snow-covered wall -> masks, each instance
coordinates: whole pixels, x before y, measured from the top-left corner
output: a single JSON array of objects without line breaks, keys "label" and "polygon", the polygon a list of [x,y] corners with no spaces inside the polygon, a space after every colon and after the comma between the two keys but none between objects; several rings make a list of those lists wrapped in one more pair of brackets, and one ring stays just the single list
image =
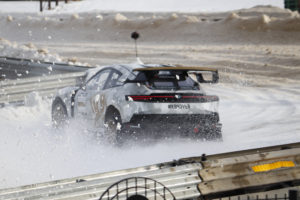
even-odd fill
[{"label": "snow-covered wall", "polygon": [[[76,1],[75,2],[71,2],[67,5],[61,2],[59,6],[56,10],[58,12],[67,12],[72,13],[77,12],[104,11],[126,11],[133,12],[131,11],[148,12],[173,12],[177,11],[184,12],[208,12],[225,11],[252,7],[256,5],[270,5],[277,6],[283,8],[283,0],[252,0],[248,1],[244,0],[227,0],[225,4],[223,0],[184,0],[186,1],[178,0],[150,0],[152,1],[146,0],[85,0],[80,2]],[[39,11],[39,2],[23,2],[17,1],[19,2],[0,2],[0,12],[26,12],[26,13]],[[52,6],[54,8],[54,1]],[[44,7],[47,7],[46,3]]]}]

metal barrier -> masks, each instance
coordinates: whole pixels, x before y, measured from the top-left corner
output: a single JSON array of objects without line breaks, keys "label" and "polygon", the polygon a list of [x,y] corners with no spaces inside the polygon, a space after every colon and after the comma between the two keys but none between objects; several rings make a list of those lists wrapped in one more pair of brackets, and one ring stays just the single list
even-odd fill
[{"label": "metal barrier", "polygon": [[[100,199],[104,200],[115,199],[126,199],[130,200],[135,199],[143,200],[148,199],[204,199],[204,200],[225,198],[234,199],[233,196],[260,192],[270,191],[281,188],[287,188],[300,185],[300,143],[296,143],[266,148],[257,149],[220,154],[215,155],[181,159],[177,161],[163,163],[142,167],[73,178],[19,187],[0,190],[0,199],[54,199],[75,200]],[[298,200],[298,194],[290,193],[288,198],[292,200]],[[250,196],[247,195],[245,199],[250,200]],[[236,199],[241,200],[241,196],[237,196]],[[287,166],[283,163],[291,163]],[[256,170],[257,167],[260,166],[260,170]],[[267,198],[257,198],[260,199],[269,199]]]},{"label": "metal barrier", "polygon": [[0,57],[0,77],[5,80],[10,79],[20,79],[34,77],[38,77],[43,76],[60,74],[76,72],[82,72],[88,70],[86,69],[91,69],[91,67],[74,65],[71,65],[64,63],[46,62],[38,60],[22,59],[18,58],[4,57]]},{"label": "metal barrier", "polygon": [[[154,197],[154,190],[158,193],[162,191],[164,186],[173,193],[171,194],[166,192],[167,198],[165,199],[172,199],[173,195],[178,199],[193,198],[197,198],[200,194],[196,186],[201,182],[197,172],[201,169],[201,164],[197,163],[178,166],[172,166],[172,162],[160,165],[155,165],[138,168],[105,173],[88,176],[56,181],[28,186],[9,189],[4,190],[0,190],[0,199],[14,199],[18,198],[35,199],[95,199],[99,199],[104,194],[103,200],[109,199],[105,195],[112,186],[117,185],[120,180],[125,180],[132,177],[134,179],[128,179],[128,185],[124,184],[120,185],[119,190],[124,190],[126,195],[126,190],[129,195],[136,194],[135,188],[131,192],[131,187],[137,184],[139,188],[141,183],[144,187],[144,180],[136,182],[134,177],[142,177],[154,180],[153,182],[147,182],[147,198]],[[146,190],[143,189],[137,190],[137,194],[144,196]],[[155,189],[154,182],[158,182],[161,183]],[[117,196],[123,200],[125,196]]]},{"label": "metal barrier", "polygon": [[258,193],[251,194],[239,196],[231,196],[223,198],[215,199],[216,200],[300,200],[300,187],[292,188],[287,188],[279,190],[270,191],[266,192]]},{"label": "metal barrier", "polygon": [[58,89],[69,86],[73,86],[78,85],[83,81],[86,69],[91,69],[91,67],[80,66],[74,65],[70,65],[63,63],[59,63],[45,62],[37,60],[22,59],[16,58],[4,57],[0,57],[0,75],[7,79],[0,81],[0,107],[9,104],[23,104],[25,100],[27,95],[33,92],[37,92],[41,97],[54,95]]},{"label": "metal barrier", "polygon": [[82,81],[85,74],[84,72],[78,72],[76,73],[72,73],[56,75],[52,75],[43,77],[36,77],[23,79],[0,81],[0,107],[9,104],[23,104],[25,100],[27,95],[33,92],[37,92],[40,96],[44,97],[48,97],[54,95],[58,89],[69,86],[79,85]]}]

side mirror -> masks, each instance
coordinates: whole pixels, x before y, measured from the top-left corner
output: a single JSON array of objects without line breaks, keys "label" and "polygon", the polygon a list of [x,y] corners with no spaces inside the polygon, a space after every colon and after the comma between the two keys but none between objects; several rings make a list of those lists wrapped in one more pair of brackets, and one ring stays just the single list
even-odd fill
[{"label": "side mirror", "polygon": [[200,83],[218,83],[219,79],[218,71],[214,71],[212,72],[208,72],[202,73],[204,72],[199,73],[195,73],[197,80]]}]

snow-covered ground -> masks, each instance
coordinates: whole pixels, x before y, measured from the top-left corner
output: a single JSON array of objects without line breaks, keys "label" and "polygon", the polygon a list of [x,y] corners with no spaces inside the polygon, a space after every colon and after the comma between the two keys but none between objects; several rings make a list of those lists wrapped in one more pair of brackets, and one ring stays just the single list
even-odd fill
[{"label": "snow-covered ground", "polygon": [[55,132],[51,127],[50,120],[50,102],[41,102],[37,105],[32,107],[10,107],[2,108],[0,114],[1,124],[0,157],[0,188],[71,177],[127,168],[168,161],[179,158],[202,155],[203,153],[210,154],[281,144],[291,143],[300,141],[300,95],[291,93],[291,88],[299,92],[299,85],[285,88],[273,89],[246,87],[228,84],[221,84],[207,89],[212,93],[219,94],[221,99],[220,108],[221,120],[223,124],[224,142],[208,142],[177,139],[159,141],[149,144],[140,144],[134,143],[121,148],[117,148],[102,141],[96,140],[94,135],[87,131],[78,131],[82,130],[76,121],[71,122],[71,128],[67,128],[64,133]]},{"label": "snow-covered ground", "polygon": [[[190,1],[189,9],[175,7],[171,13],[149,13],[123,12],[119,10],[134,11],[141,5],[134,7],[120,3],[121,8],[112,12],[107,12],[111,1],[89,0],[65,5],[43,15],[37,14],[35,10],[25,14],[22,11],[3,9],[4,2],[0,2],[0,38],[0,55],[27,56],[44,59],[49,58],[63,59],[68,58],[92,64],[128,63],[134,61],[134,46],[129,36],[132,31],[137,30],[142,34],[139,43],[140,58],[145,62],[174,63],[215,67],[220,70],[221,84],[206,87],[208,93],[220,95],[220,115],[223,126],[224,142],[214,142],[192,141],[179,139],[160,141],[146,145],[134,144],[122,148],[118,148],[95,139],[91,133],[84,131],[78,131],[76,120],[63,134],[53,131],[51,126],[49,101],[40,101],[34,106],[0,108],[0,188],[119,169],[173,160],[177,158],[224,152],[300,141],[300,21],[299,13],[270,6],[262,6],[230,12],[224,12],[229,4],[223,5],[216,1],[208,7],[202,6],[198,11],[206,10],[223,11],[218,13],[188,13],[174,12],[178,10],[183,12],[194,11],[195,7],[192,3],[198,2],[200,7],[204,1]],[[272,4],[281,7],[282,1],[273,1],[256,0],[253,4]],[[237,4],[249,8],[252,4],[244,4],[245,1],[232,1],[231,9],[242,8]],[[92,7],[87,5],[96,1],[102,3],[103,11],[95,11],[99,5]],[[150,6],[143,6],[151,11],[158,11]]]}]

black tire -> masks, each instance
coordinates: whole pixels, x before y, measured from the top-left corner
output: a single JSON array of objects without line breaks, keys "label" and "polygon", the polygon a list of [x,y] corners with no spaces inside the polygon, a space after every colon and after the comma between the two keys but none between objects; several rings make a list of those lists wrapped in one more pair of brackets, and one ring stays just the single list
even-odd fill
[{"label": "black tire", "polygon": [[63,101],[59,98],[57,98],[53,101],[52,106],[52,115],[51,113],[52,119],[52,124],[54,128],[58,128],[58,129],[62,128],[67,124],[68,116],[66,106]]},{"label": "black tire", "polygon": [[107,130],[107,138],[109,142],[113,144],[120,145],[123,143],[122,126],[122,122],[121,117],[119,113],[116,109],[109,109],[107,113],[105,118],[105,122]]}]

